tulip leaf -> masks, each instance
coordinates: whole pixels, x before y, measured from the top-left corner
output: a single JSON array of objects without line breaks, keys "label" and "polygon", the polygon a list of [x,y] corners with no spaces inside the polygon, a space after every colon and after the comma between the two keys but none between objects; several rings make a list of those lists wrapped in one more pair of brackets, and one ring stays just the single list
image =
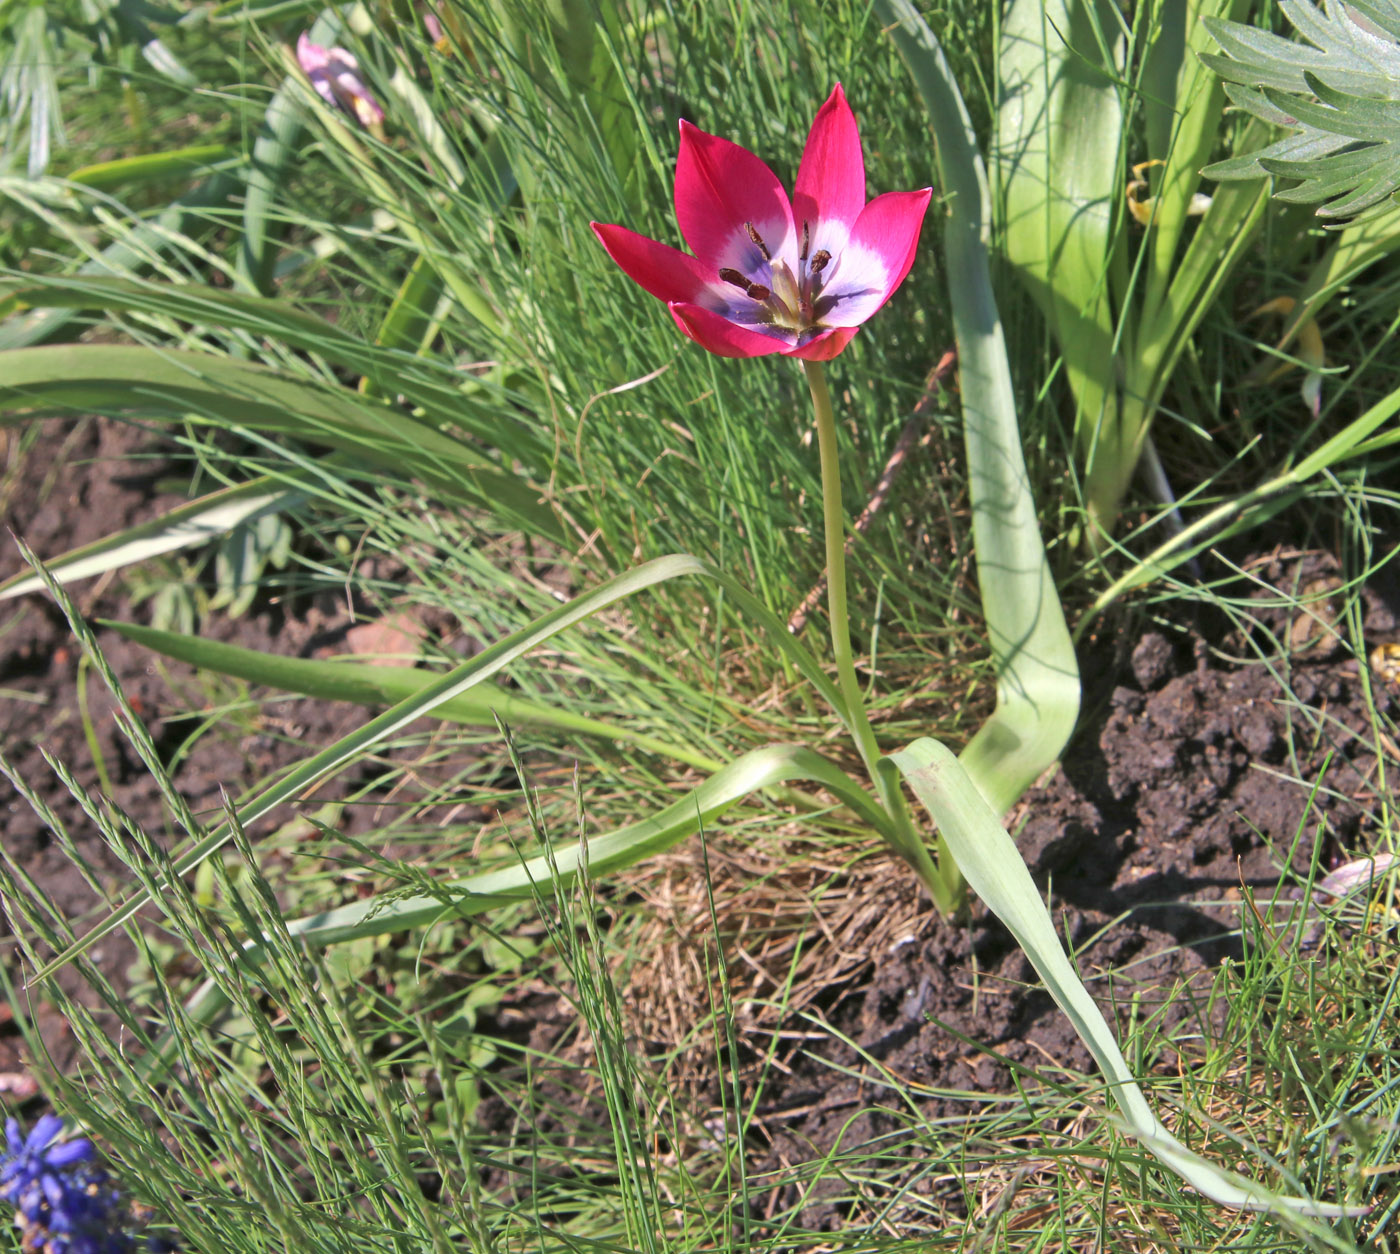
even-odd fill
[{"label": "tulip leaf", "polygon": [[[432,418],[460,426],[492,446],[499,444],[501,427],[497,410],[467,401],[461,382],[448,367],[437,365],[393,347],[372,346],[318,316],[278,300],[199,285],[144,282],[113,277],[76,275],[72,276],[32,276],[0,282],[5,307],[61,306],[144,313],[187,321],[199,327],[247,333],[305,351],[370,380],[382,396],[402,395]],[[540,464],[546,445],[512,445],[509,455]]]},{"label": "tulip leaf", "polygon": [[[390,706],[420,693],[434,681],[434,673],[419,668],[354,662],[284,657],[190,635],[104,619],[101,623],[130,640],[163,655],[213,672],[309,697],[345,701],[367,706]],[[536,726],[630,743],[702,770],[716,771],[724,764],[690,749],[660,741],[631,727],[597,720],[526,698],[493,684],[483,682],[435,708],[434,716],[448,722],[491,727],[496,718],[510,725]]]},{"label": "tulip leaf", "polygon": [[[745,798],[783,783],[807,782],[824,788],[873,827],[888,825],[870,795],[845,772],[813,750],[798,745],[774,745],[750,751],[724,767],[671,805],[636,823],[556,849],[552,855],[560,885],[566,887],[585,866],[590,876],[602,876],[629,867],[669,848],[702,829]],[[512,866],[434,885],[431,891],[406,897],[399,893],[365,900],[287,923],[291,934],[322,945],[429,925],[440,919],[475,916],[513,901],[529,900],[536,888],[552,891],[549,858],[540,854]]]},{"label": "tulip leaf", "polygon": [[[305,111],[301,103],[300,84],[289,76],[283,80],[267,105],[253,148],[243,195],[242,232],[237,262],[239,279],[252,291],[263,293],[270,291],[276,259],[276,244],[269,227],[280,224],[276,204],[288,162],[295,156],[303,132]],[[340,18],[333,9],[319,15],[308,34],[315,43],[330,44],[340,29]]]},{"label": "tulip leaf", "polygon": [[1121,429],[1118,412],[1118,344],[1109,278],[1111,257],[1121,238],[1117,227],[1126,175],[1120,145],[1124,119],[1120,91],[1124,38],[1096,3],[1079,0],[1013,0],[1003,20],[997,61],[998,103],[993,160],[1002,217],[1001,248],[1042,311],[1058,343],[1076,406],[1076,444],[1087,465],[1123,454],[1114,446]]},{"label": "tulip leaf", "polygon": [[[196,185],[149,220],[136,223],[126,234],[90,257],[71,277],[104,275],[108,276],[147,267],[152,257],[160,257],[187,239],[200,226],[210,224],[210,211],[225,207],[241,186],[241,181],[233,171],[220,170]],[[77,311],[71,308],[38,308],[22,317],[8,317],[0,328],[0,351],[30,346],[52,338],[73,321]],[[0,195],[5,193],[5,180],[0,179]]]},{"label": "tulip leaf", "polygon": [[[301,492],[280,487],[273,477],[264,477],[221,490],[182,505],[158,517],[46,560],[46,568],[55,579],[64,584],[204,543],[258,518],[292,507],[305,498]],[[0,582],[0,601],[44,588],[39,575],[21,573]]]},{"label": "tulip leaf", "polygon": [[997,669],[997,704],[992,716],[963,750],[962,763],[997,812],[1006,811],[1063,750],[1077,720],[1080,692],[1077,661],[1045,553],[1023,453],[1004,335],[992,287],[988,253],[991,213],[986,174],[967,110],[936,38],[907,0],[876,1],[923,98],[936,138],[936,157],[949,210],[945,231],[947,283],[958,349],[975,551],[984,616]]},{"label": "tulip leaf", "polygon": [[922,739],[890,758],[936,822],[941,838],[973,890],[1010,931],[1096,1061],[1110,1093],[1134,1134],[1156,1157],[1204,1195],[1226,1207],[1317,1217],[1363,1214],[1365,1207],[1349,1207],[1278,1195],[1245,1178],[1217,1167],[1189,1150],[1160,1123],[1139,1088],[1109,1026],[1063,950],[1052,919],[1015,844],[975,781],[949,749],[930,739]]}]

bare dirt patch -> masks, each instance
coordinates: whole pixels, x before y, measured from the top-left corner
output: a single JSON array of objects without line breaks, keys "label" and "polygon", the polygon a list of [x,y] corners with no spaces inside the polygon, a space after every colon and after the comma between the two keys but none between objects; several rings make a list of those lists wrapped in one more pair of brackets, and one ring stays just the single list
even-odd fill
[{"label": "bare dirt patch", "polygon": [[[47,594],[37,593],[0,603],[0,687],[4,713],[0,752],[66,827],[76,852],[111,896],[118,899],[130,887],[130,874],[44,759],[45,751],[70,768],[79,786],[96,796],[104,791],[78,699],[79,682],[84,684],[94,745],[112,783],[111,800],[158,840],[172,835],[157,785],[116,725],[114,700],[95,672],[79,673],[80,651],[62,615]],[[25,568],[9,532],[20,536],[42,557],[51,557],[158,515],[186,499],[160,489],[183,473],[155,433],[107,420],[46,422],[34,447],[21,451],[10,432],[3,486],[0,579]],[[200,726],[201,686],[192,667],[165,662],[110,631],[97,629],[97,640],[131,705],[145,723],[163,760],[179,759],[174,779],[196,816],[217,816],[223,789],[232,795],[306,755],[307,745],[325,745],[362,723],[364,714],[351,705],[285,700],[187,742]],[[78,929],[101,918],[102,902],[32,807],[5,783],[3,842],[7,852]],[[285,607],[264,607],[234,620],[220,615],[208,626],[209,637],[265,651],[307,655],[342,637],[349,622],[343,601],[328,594]],[[145,610],[133,608],[118,579],[98,577],[71,586],[84,617],[144,620]],[[65,1020],[36,992],[30,1007],[54,1065],[67,1067],[74,1049]],[[119,992],[126,988],[135,949],[119,934],[106,938],[92,956]],[[21,1068],[21,1040],[11,1019],[0,1024],[0,1073]],[[91,1006],[95,999],[76,972],[61,977],[69,995]],[[18,957],[6,945],[0,956],[19,977]]]}]

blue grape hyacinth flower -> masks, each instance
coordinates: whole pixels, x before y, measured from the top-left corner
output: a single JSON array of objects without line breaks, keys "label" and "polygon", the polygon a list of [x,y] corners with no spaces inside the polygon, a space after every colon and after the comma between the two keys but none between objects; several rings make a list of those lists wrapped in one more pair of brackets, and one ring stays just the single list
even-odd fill
[{"label": "blue grape hyacinth flower", "polygon": [[106,1173],[95,1164],[95,1147],[86,1137],[59,1142],[64,1120],[50,1113],[37,1121],[26,1137],[15,1119],[5,1121],[6,1150],[0,1157],[0,1200],[14,1207],[15,1224],[23,1231],[23,1249],[50,1254],[132,1254],[135,1247],[118,1194]]},{"label": "blue grape hyacinth flower", "polygon": [[55,1211],[64,1210],[72,1199],[71,1169],[93,1159],[94,1148],[90,1140],[82,1138],[54,1144],[63,1127],[63,1119],[50,1113],[42,1117],[25,1138],[17,1121],[12,1118],[6,1121],[7,1152],[0,1164],[0,1198],[11,1203],[31,1222],[36,1222],[41,1209],[45,1204]]}]

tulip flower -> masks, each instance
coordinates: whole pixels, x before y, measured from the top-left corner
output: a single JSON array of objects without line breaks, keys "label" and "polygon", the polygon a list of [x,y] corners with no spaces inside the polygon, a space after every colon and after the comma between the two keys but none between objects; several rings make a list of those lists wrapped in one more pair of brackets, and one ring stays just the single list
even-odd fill
[{"label": "tulip flower", "polygon": [[884,194],[867,203],[859,129],[839,83],[817,113],[807,139],[791,198],[771,169],[749,150],[682,121],[673,200],[681,233],[693,252],[687,253],[617,225],[590,224],[609,255],[635,281],[666,304],[682,332],[712,353],[730,358],[780,354],[802,359],[812,399],[820,455],[831,645],[845,719],[890,821],[890,841],[912,864],[941,909],[951,912],[959,892],[956,867],[937,868],[908,814],[899,784],[881,766],[881,752],[870,723],[850,641],[837,426],[822,363],[837,356],[902,283],[912,264],[932,189]]},{"label": "tulip flower", "polygon": [[367,129],[377,128],[383,121],[384,111],[361,79],[356,58],[349,52],[339,47],[327,48],[311,41],[304,31],[299,37],[296,50],[298,62],[320,96],[332,107],[340,107],[357,119]]},{"label": "tulip flower", "polygon": [[680,330],[709,351],[726,357],[753,357],[777,353],[815,361],[833,359],[901,284],[912,264],[931,190],[886,193],[866,202],[864,164],[856,121],[839,83],[817,113],[807,140],[791,200],[773,171],[751,151],[681,120],[674,200],[680,230],[694,256],[616,225],[591,223],[606,251],[632,279],[667,304]]}]

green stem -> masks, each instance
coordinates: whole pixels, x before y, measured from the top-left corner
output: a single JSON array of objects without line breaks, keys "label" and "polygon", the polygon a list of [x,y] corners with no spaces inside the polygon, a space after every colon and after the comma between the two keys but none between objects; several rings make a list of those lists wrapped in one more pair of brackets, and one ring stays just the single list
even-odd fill
[{"label": "green stem", "polygon": [[957,902],[931,858],[926,845],[910,819],[896,771],[882,767],[882,755],[868,718],[850,644],[845,565],[845,516],[842,503],[839,454],[834,413],[822,363],[805,359],[803,363],[814,407],[820,456],[827,573],[827,588],[832,652],[836,664],[838,685],[844,702],[847,726],[854,739],[870,777],[893,824],[898,839],[886,839],[909,862],[927,888],[938,910],[951,915]]}]

